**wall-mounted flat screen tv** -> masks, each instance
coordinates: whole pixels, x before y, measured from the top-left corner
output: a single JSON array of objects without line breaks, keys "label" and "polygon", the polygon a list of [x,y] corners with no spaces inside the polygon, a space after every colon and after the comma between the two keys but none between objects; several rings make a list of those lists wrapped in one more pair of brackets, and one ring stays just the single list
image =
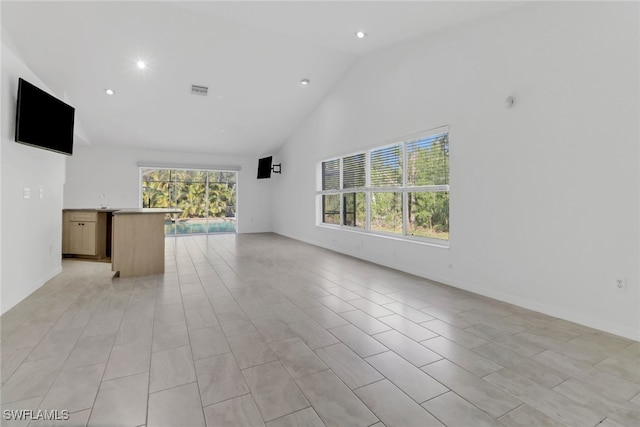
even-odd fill
[{"label": "wall-mounted flat screen tv", "polygon": [[271,156],[259,159],[258,168],[257,178],[260,179],[266,179],[271,177],[272,163],[272,156]]},{"label": "wall-mounted flat screen tv", "polygon": [[15,141],[21,143],[72,156],[73,146],[74,124],[75,109],[69,105],[42,90],[20,77],[18,86],[15,133]]}]

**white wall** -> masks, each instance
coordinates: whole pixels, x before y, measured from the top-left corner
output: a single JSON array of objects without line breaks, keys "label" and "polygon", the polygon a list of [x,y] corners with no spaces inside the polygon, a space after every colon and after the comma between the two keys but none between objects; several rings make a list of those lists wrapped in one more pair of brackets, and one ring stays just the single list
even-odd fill
[{"label": "white wall", "polygon": [[105,148],[77,144],[74,148],[74,155],[68,160],[66,182],[64,189],[64,208],[98,208],[102,192],[106,195],[109,206],[115,208],[139,207],[139,162],[169,167],[176,166],[209,168],[214,167],[233,166],[241,168],[238,174],[238,191],[237,224],[239,233],[263,232],[271,231],[271,188],[269,180],[256,180],[258,157],[201,154],[193,153]]},{"label": "white wall", "polygon": [[[530,5],[380,51],[362,58],[277,154],[286,168],[281,180],[274,181],[273,227],[275,232],[482,294],[628,337],[640,339],[639,241],[640,194],[639,159],[639,36],[637,3],[571,2]],[[319,160],[382,144],[391,138],[450,124],[451,186],[450,250],[315,226],[315,171]],[[628,292],[614,291],[614,278],[627,278]],[[505,98],[514,94],[517,103],[513,109],[505,108]]]},{"label": "white wall", "polygon": [[[4,313],[41,286],[49,279],[61,271],[61,217],[65,156],[14,142],[16,97],[19,76],[47,91],[45,86],[3,42],[2,46],[1,85],[1,181],[1,198],[2,214],[0,220],[1,239],[0,310]],[[31,189],[31,199],[22,198],[24,187]],[[41,188],[43,192],[43,198],[38,197]]]}]

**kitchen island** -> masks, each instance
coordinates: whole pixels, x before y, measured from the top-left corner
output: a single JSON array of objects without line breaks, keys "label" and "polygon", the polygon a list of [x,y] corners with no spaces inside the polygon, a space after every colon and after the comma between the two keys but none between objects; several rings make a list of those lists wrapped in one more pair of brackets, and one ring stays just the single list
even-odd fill
[{"label": "kitchen island", "polygon": [[112,271],[119,272],[120,277],[128,277],[158,274],[164,273],[165,240],[164,228],[166,215],[181,213],[182,211],[178,209],[146,208],[136,208],[134,209],[122,209],[113,212],[112,236],[112,251],[111,255]]}]

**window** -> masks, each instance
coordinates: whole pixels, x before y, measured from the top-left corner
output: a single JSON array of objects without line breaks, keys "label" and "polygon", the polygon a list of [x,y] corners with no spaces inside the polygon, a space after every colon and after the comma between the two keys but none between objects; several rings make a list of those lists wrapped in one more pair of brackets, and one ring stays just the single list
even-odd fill
[{"label": "window", "polygon": [[195,234],[236,231],[236,211],[237,171],[193,169],[170,169],[146,167],[140,167],[141,183],[141,206],[155,208],[180,208],[182,212],[177,219],[168,214],[165,223],[165,235]]},{"label": "window", "polygon": [[321,162],[320,184],[317,194],[321,201],[320,223],[374,233],[395,235],[441,242],[449,240],[449,137],[448,128],[444,127],[429,131],[393,144],[373,148],[369,150]]}]

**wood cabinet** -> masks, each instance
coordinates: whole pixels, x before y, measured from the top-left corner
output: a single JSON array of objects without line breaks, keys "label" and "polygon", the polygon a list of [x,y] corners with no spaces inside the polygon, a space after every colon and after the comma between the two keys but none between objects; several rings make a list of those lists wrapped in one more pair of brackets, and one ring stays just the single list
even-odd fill
[{"label": "wood cabinet", "polygon": [[106,239],[107,230],[105,213],[94,211],[77,211],[65,211],[63,214],[63,254],[70,255],[74,255],[89,256],[99,258],[105,257]]}]

